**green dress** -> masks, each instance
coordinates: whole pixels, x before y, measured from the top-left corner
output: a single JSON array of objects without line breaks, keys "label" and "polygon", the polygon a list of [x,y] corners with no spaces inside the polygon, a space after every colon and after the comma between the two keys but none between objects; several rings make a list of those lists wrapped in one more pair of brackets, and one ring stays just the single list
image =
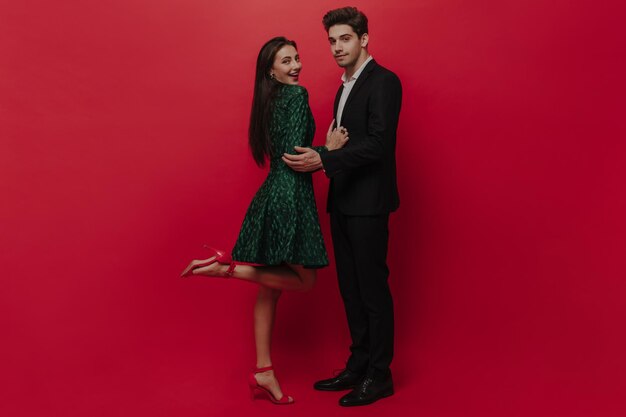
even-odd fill
[{"label": "green dress", "polygon": [[[279,265],[283,263],[302,265],[309,268],[318,268],[328,265],[328,259],[321,231],[313,189],[311,173],[302,173],[291,170],[281,159],[283,153],[296,153],[293,146],[310,147],[315,133],[315,125],[309,105],[307,91],[302,86],[285,84],[281,86],[274,104],[270,126],[271,148],[270,169],[266,179],[255,195],[246,213],[239,236],[232,252],[232,260],[241,262],[268,265]],[[325,147],[311,147],[319,152],[327,151]]]}]

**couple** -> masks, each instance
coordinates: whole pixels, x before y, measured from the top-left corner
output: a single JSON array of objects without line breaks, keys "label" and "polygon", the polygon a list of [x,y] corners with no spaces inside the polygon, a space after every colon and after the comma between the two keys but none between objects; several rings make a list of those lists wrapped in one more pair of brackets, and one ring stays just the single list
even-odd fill
[{"label": "couple", "polygon": [[249,131],[249,140],[253,158],[260,165],[270,159],[270,172],[250,204],[232,254],[213,249],[209,259],[191,261],[182,276],[203,275],[235,278],[258,284],[259,291],[254,310],[254,326],[257,360],[257,367],[249,378],[250,390],[263,392],[275,404],[292,404],[295,399],[283,393],[274,373],[270,354],[271,336],[277,302],[283,290],[309,290],[315,283],[316,269],[328,265],[313,192],[311,172],[322,169],[330,179],[328,203],[338,279],[352,339],[351,354],[343,371],[332,378],[315,382],[314,389],[326,391],[352,390],[338,401],[341,406],[366,405],[393,394],[393,384],[389,367],[393,354],[393,305],[388,283],[387,253],[389,213],[395,211],[399,204],[396,182],[395,153],[396,132],[401,103],[401,85],[396,75],[376,63],[368,53],[368,23],[365,15],[352,6],[329,11],[322,19],[334,58],[345,71],[334,104],[335,119],[328,130],[325,146],[311,147],[315,128],[305,89],[297,84],[301,65],[295,42],[282,37],[272,39],[263,46],[257,58],[255,84]]}]

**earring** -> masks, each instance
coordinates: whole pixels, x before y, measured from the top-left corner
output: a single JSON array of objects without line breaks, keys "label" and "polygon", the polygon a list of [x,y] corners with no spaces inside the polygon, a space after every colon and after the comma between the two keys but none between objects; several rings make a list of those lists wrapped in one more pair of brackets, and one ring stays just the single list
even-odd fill
[{"label": "earring", "polygon": [[275,80],[275,74],[273,73],[271,73],[270,78],[271,80]]}]

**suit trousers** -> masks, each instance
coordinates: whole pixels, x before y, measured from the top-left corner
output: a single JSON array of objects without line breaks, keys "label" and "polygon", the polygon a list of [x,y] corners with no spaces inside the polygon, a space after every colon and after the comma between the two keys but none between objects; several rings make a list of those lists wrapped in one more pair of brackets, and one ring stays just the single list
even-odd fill
[{"label": "suit trousers", "polygon": [[393,357],[394,339],[394,326],[393,303],[388,283],[389,270],[386,261],[388,242],[388,226],[389,214],[370,216],[350,216],[337,212],[331,212],[331,228],[340,293],[343,299],[352,341],[350,348],[351,354],[345,366],[352,371],[382,377],[389,375],[389,367]]}]

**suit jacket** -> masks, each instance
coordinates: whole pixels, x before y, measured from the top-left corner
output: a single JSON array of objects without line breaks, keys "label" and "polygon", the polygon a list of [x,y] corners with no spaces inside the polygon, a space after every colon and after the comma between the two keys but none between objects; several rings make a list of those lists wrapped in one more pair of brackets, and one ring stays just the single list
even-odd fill
[{"label": "suit jacket", "polygon": [[[342,125],[348,130],[349,140],[342,149],[326,152],[320,154],[326,175],[331,178],[327,203],[327,212],[337,211],[346,215],[362,216],[383,214],[395,211],[399,205],[399,197],[397,188],[395,152],[396,146],[396,135],[402,97],[402,88],[399,78],[392,72],[379,65],[373,59],[367,65],[357,79],[347,99],[342,116]],[[343,88],[343,84],[336,95],[334,106],[335,119],[340,98]]]}]

